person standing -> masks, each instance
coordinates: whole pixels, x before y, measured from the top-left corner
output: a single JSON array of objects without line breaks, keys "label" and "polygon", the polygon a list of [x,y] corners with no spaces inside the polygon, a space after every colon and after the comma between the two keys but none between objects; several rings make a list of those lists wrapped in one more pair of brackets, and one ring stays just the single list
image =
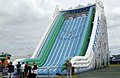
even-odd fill
[{"label": "person standing", "polygon": [[66,65],[67,73],[67,78],[72,78],[71,73],[72,75],[72,65],[69,59],[66,61],[65,67]]},{"label": "person standing", "polygon": [[38,68],[36,64],[34,63],[33,62],[32,69],[32,74],[33,76],[31,77],[36,78],[37,74],[37,68]]},{"label": "person standing", "polygon": [[17,78],[21,78],[20,77],[21,65],[19,61],[17,65],[16,64],[17,72]]},{"label": "person standing", "polygon": [[8,78],[13,78],[14,66],[13,67],[12,62],[10,62],[8,66]]},{"label": "person standing", "polygon": [[24,62],[22,62],[21,69],[20,77],[23,78],[24,78],[24,74],[25,66]]},{"label": "person standing", "polygon": [[24,71],[25,77],[27,77],[28,69],[29,65],[27,61],[26,63],[25,65],[24,69],[25,67]]},{"label": "person standing", "polygon": [[28,78],[34,78],[32,76],[34,75],[31,75],[31,66],[28,65],[27,77]]},{"label": "person standing", "polygon": [[1,60],[0,63],[0,78],[2,77],[3,67]]}]

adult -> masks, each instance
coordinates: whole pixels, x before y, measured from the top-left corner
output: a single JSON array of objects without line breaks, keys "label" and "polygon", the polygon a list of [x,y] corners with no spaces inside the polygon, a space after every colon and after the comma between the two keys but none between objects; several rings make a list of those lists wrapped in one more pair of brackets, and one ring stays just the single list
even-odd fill
[{"label": "adult", "polygon": [[27,77],[28,78],[33,78],[31,74],[31,66],[28,66]]},{"label": "adult", "polygon": [[8,65],[8,78],[13,78],[14,66],[13,67],[12,63],[11,61]]},{"label": "adult", "polygon": [[72,65],[70,61],[70,60],[69,58],[66,62],[65,67],[66,65],[67,73],[67,78],[72,78],[71,74],[72,72]]},{"label": "adult", "polygon": [[17,72],[17,78],[21,78],[20,77],[21,65],[19,61],[17,65],[16,64]]},{"label": "adult", "polygon": [[0,78],[2,77],[3,67],[1,60],[0,63]]},{"label": "adult", "polygon": [[26,62],[24,71],[25,77],[27,77],[28,69],[29,65],[28,62]]},{"label": "adult", "polygon": [[24,78],[24,74],[25,66],[24,62],[22,62],[21,69],[20,77],[23,78]]},{"label": "adult", "polygon": [[36,78],[37,74],[37,68],[38,68],[36,64],[34,63],[33,62],[32,69],[32,77],[35,78]]}]

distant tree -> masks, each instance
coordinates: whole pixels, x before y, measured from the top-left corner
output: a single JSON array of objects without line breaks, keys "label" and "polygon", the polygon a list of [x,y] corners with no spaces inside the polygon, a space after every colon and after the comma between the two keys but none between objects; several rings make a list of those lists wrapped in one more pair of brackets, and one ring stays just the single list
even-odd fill
[{"label": "distant tree", "polygon": [[116,58],[120,58],[120,54],[116,55],[111,55]]}]

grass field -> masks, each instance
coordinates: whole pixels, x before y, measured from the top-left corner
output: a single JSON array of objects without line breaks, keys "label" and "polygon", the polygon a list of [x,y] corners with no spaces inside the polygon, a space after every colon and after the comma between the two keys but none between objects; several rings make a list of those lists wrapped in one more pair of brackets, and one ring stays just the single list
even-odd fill
[{"label": "grass field", "polygon": [[[120,78],[120,64],[113,64],[108,67],[105,67],[103,68],[90,71],[82,73],[81,73],[79,78]],[[53,77],[56,78],[68,78],[65,76],[56,76],[58,77]],[[78,78],[78,75],[73,75],[72,78]],[[5,77],[1,77],[3,78],[7,78],[7,76]],[[40,77],[38,78],[42,78],[43,77]],[[54,78],[52,77],[51,77],[49,78]],[[44,78],[48,78],[46,77],[45,77]]]},{"label": "grass field", "polygon": [[[106,67],[99,69],[90,71],[82,73],[81,73],[79,78],[120,78],[120,64],[115,64],[113,65],[108,66],[110,67]],[[66,78],[66,76],[56,76],[58,77],[54,77],[57,78]],[[73,75],[72,78],[78,78],[78,75]]]}]

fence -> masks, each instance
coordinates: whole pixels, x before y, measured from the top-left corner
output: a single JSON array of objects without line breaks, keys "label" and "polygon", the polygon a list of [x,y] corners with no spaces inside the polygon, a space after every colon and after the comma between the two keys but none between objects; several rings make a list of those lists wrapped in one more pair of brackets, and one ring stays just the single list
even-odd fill
[{"label": "fence", "polygon": [[[80,73],[76,73],[75,75],[72,75],[72,78],[120,78],[120,65],[118,64],[114,64],[112,65],[108,66],[110,67],[104,67],[100,69],[90,71],[82,73],[78,74]],[[45,78],[50,78],[50,74],[49,73],[50,71],[48,70],[55,68],[53,69],[59,68],[63,68],[61,67],[53,66],[55,67],[48,67],[50,68],[46,67],[47,68],[43,67],[45,68],[39,68],[42,69],[46,69],[48,72],[48,73],[47,77],[44,77]],[[66,74],[65,76],[56,76],[53,78],[67,78]],[[78,68],[80,67],[76,68],[78,72],[81,71],[78,69],[82,69],[83,68]],[[8,78],[6,74],[5,76],[1,77],[4,78]],[[38,77],[38,78],[42,78],[42,77]],[[5,71],[7,71],[6,69]]]},{"label": "fence", "polygon": [[[93,70],[88,71],[86,72],[80,73],[72,74],[72,78],[120,78],[120,64],[112,64],[112,65],[105,67],[100,68]],[[45,78],[49,77],[47,78],[67,78],[67,75],[61,76],[57,76],[51,77],[49,73],[47,77],[44,77]],[[48,67],[50,68],[45,68],[48,69],[48,74],[50,69],[55,69],[59,67]],[[79,69],[83,69],[81,68],[76,68],[79,73]],[[38,77],[38,78],[42,78],[42,77]],[[59,68],[61,68],[60,66]]]},{"label": "fence", "polygon": [[[37,69],[46,69],[48,73],[47,76],[49,78],[51,78],[50,73],[50,69],[55,69],[62,68],[64,67],[52,66],[50,67],[41,67]],[[77,71],[79,73],[76,74],[77,78],[80,78],[79,68],[80,69],[78,66]],[[68,75],[64,75],[64,77],[68,78]],[[41,74],[39,77],[38,75],[38,78],[42,78]],[[59,76],[54,76],[54,78],[57,78]],[[72,77],[72,73],[71,71],[71,75]],[[43,75],[43,77],[44,77],[44,76]],[[45,78],[46,78],[46,77],[45,76]],[[52,76],[52,78],[53,78],[53,77]]]}]

